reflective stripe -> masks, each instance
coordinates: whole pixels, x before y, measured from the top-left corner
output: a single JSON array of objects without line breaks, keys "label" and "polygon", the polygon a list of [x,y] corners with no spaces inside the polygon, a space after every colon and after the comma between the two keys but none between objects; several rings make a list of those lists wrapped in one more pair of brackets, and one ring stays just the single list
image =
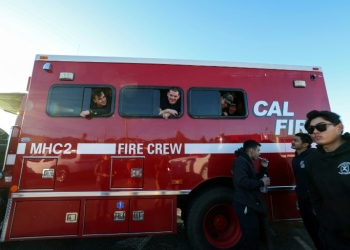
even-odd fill
[{"label": "reflective stripe", "polygon": [[17,154],[24,154],[25,152],[26,147],[26,143],[18,143],[17,152]]},{"label": "reflective stripe", "polygon": [[78,143],[77,148],[77,154],[116,154],[116,144],[114,143]]},{"label": "reflective stripe", "polygon": [[[232,154],[238,149],[243,146],[243,143],[184,143],[184,153],[187,154]],[[117,143],[77,143],[77,154],[105,154],[116,155],[116,151]],[[291,148],[291,143],[261,143],[261,148],[260,153],[293,153],[296,151]],[[18,145],[17,154],[24,154],[26,143],[19,143]]]},{"label": "reflective stripe", "polygon": [[[235,150],[236,150],[243,146],[243,143],[189,143],[191,144],[186,143],[185,146],[185,154],[200,154],[198,153],[205,154],[233,154]],[[287,152],[288,153],[294,152],[296,151],[291,148],[291,143],[286,144],[282,143],[260,143],[261,145],[260,153],[283,153]]]},{"label": "reflective stripe", "polygon": [[8,154],[7,156],[6,165],[14,165],[15,163],[16,158],[16,154]]},{"label": "reflective stripe", "polygon": [[185,154],[220,154],[233,154],[238,148],[242,147],[242,143],[195,143],[187,144],[186,142],[185,147]]}]

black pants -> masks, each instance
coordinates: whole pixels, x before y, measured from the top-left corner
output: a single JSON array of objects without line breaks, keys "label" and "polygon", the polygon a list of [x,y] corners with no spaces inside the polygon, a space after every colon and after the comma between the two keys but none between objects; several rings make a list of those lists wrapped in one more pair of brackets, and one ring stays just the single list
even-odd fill
[{"label": "black pants", "polygon": [[320,238],[324,246],[324,249],[331,250],[349,250],[350,248],[350,239],[348,238],[343,238],[338,235],[340,234],[329,230],[324,229],[321,225],[320,227],[320,231],[319,232]]},{"label": "black pants", "polygon": [[298,201],[298,203],[300,211],[301,217],[302,215],[303,222],[315,246],[318,250],[323,250],[324,248],[319,236],[319,223],[317,219],[315,214],[313,212],[313,208],[311,202],[307,201]]},{"label": "black pants", "polygon": [[[259,219],[258,215],[254,210],[249,208],[244,205],[234,201],[233,204],[234,209],[238,217],[240,226],[241,227],[242,235],[240,242],[241,248],[239,249],[246,250],[255,250],[259,249]],[[245,210],[246,208],[246,213],[244,212]]]}]

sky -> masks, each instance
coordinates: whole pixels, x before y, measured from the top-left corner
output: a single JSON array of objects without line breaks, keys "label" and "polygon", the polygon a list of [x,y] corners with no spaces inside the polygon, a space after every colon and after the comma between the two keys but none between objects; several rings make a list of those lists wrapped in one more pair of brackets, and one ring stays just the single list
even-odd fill
[{"label": "sky", "polygon": [[[183,59],[310,66],[321,66],[324,74],[331,110],[341,115],[346,131],[350,131],[350,113],[347,108],[350,103],[349,87],[350,83],[348,76],[350,72],[350,1],[302,0],[287,1],[257,0],[240,1],[236,0],[190,0],[68,0],[55,1],[51,0],[0,0],[0,93],[17,92],[25,92],[28,78],[31,74],[36,54],[80,55],[149,58]],[[0,127],[8,132],[16,117],[0,110]]]}]

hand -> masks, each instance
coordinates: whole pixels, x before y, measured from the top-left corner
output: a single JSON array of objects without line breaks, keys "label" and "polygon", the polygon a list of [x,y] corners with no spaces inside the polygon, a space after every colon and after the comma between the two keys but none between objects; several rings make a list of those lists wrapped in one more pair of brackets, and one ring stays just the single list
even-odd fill
[{"label": "hand", "polygon": [[260,157],[261,161],[261,164],[262,166],[267,168],[268,167],[268,163],[265,159],[261,158]]},{"label": "hand", "polygon": [[228,116],[228,113],[226,111],[222,113],[225,114],[223,115]]},{"label": "hand", "polygon": [[167,111],[170,115],[174,115],[174,116],[178,115],[178,112],[175,110],[171,109],[167,109]]},{"label": "hand", "polygon": [[88,110],[84,111],[82,111],[80,115],[80,116],[85,117],[88,115],[90,115],[90,111]]},{"label": "hand", "polygon": [[268,177],[260,179],[264,182],[264,186],[269,186],[270,184],[270,178]]},{"label": "hand", "polygon": [[165,120],[167,120],[170,115],[167,113],[165,113],[162,115]]}]

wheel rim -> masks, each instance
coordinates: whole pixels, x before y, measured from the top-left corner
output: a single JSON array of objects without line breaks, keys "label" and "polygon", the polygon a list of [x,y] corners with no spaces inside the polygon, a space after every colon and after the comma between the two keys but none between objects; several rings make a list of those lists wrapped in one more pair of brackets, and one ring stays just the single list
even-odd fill
[{"label": "wheel rim", "polygon": [[206,214],[204,219],[203,226],[204,232],[207,240],[214,246],[221,249],[226,249],[233,246],[237,244],[241,237],[241,231],[239,226],[239,222],[233,207],[227,204],[218,204],[210,209]]}]

